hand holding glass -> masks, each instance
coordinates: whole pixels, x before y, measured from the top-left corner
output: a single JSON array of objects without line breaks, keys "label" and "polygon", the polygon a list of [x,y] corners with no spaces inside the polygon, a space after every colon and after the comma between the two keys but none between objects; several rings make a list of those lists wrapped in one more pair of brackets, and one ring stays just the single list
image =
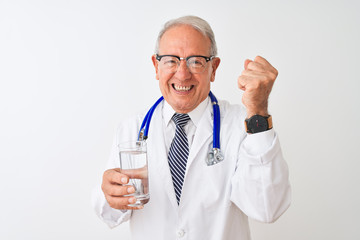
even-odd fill
[{"label": "hand holding glass", "polygon": [[135,189],[135,193],[127,195],[125,196],[133,196],[136,198],[136,202],[133,204],[129,204],[129,206],[140,206],[146,204],[150,199],[149,192],[148,169],[147,162],[146,141],[132,141],[118,144],[119,149],[120,163],[120,172],[128,176],[129,178],[129,185],[132,185]]}]

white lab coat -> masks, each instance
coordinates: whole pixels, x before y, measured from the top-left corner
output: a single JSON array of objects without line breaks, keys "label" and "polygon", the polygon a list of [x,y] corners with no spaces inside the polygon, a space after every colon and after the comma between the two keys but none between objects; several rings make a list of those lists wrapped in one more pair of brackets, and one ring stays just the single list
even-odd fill
[{"label": "white lab coat", "polygon": [[[220,101],[221,125],[220,143],[224,157],[224,161],[212,166],[207,166],[205,161],[212,146],[213,132],[212,104],[208,105],[198,125],[190,151],[183,186],[180,204],[178,207],[176,200],[164,142],[162,115],[162,103],[156,108],[151,123],[147,141],[149,176],[150,200],[142,210],[130,211],[125,212],[113,209],[108,205],[99,186],[94,194],[93,202],[97,215],[110,226],[114,227],[121,223],[130,219],[130,225],[133,239],[138,240],[148,239],[165,240],[178,239],[201,240],[225,240],[229,239],[250,240],[248,217],[263,222],[273,222],[290,206],[290,185],[288,179],[288,169],[282,155],[278,138],[273,130],[251,135],[246,134],[244,127],[245,109],[238,105],[231,105],[224,101]],[[119,167],[119,160],[116,148],[117,143],[136,139],[144,115],[127,120],[121,124],[115,138],[113,151],[107,168]]]}]

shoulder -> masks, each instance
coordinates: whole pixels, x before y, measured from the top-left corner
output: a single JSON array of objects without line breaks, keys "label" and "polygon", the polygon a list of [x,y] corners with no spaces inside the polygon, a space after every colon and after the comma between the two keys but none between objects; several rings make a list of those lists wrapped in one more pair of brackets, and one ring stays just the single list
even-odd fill
[{"label": "shoulder", "polygon": [[[226,134],[226,136],[230,136],[231,135],[236,137],[232,139],[233,143],[240,140],[240,141],[244,138],[246,134],[244,122],[246,117],[246,109],[243,105],[239,104],[231,104],[227,101],[226,101],[220,100],[222,101],[219,101],[220,108],[221,122],[220,120],[221,128],[221,134]],[[229,139],[228,137],[225,139]]]},{"label": "shoulder", "polygon": [[119,122],[116,129],[116,138],[118,139],[118,143],[119,142],[133,141],[137,139],[139,130],[143,119],[146,114],[146,112],[140,112],[136,114],[135,114],[124,119]]},{"label": "shoulder", "polygon": [[221,118],[231,121],[244,121],[246,117],[246,110],[244,106],[240,104],[230,104],[228,101],[224,100],[219,100],[220,112]]},{"label": "shoulder", "polygon": [[[140,128],[149,109],[145,109],[129,117],[122,120],[118,125],[117,129],[116,134],[118,137],[119,141],[132,141],[137,139],[139,134]],[[155,109],[154,113],[153,114],[151,118],[155,120],[150,121],[153,122],[159,119],[162,115],[163,103],[160,103]],[[152,127],[150,125],[150,131]]]}]

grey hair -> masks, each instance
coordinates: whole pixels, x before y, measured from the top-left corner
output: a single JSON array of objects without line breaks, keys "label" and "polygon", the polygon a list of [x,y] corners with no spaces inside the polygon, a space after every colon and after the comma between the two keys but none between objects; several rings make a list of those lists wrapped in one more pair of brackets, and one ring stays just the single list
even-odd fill
[{"label": "grey hair", "polygon": [[176,26],[183,25],[188,25],[192,27],[196,30],[203,34],[205,36],[209,37],[211,44],[210,50],[210,54],[213,56],[217,56],[217,47],[214,34],[210,26],[206,21],[201,18],[194,16],[188,15],[190,16],[185,16],[175,19],[166,22],[162,29],[159,33],[156,44],[155,51],[158,55],[160,41],[164,33],[171,28]]}]

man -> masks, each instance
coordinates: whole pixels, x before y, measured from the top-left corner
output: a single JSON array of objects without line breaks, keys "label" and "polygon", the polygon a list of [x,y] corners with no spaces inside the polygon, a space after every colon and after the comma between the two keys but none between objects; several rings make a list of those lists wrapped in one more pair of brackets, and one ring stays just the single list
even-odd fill
[{"label": "man", "polygon": [[[99,217],[112,227],[130,219],[131,232],[134,239],[234,239],[250,240],[248,217],[263,222],[274,222],[290,205],[290,189],[287,166],[282,156],[278,139],[273,129],[268,111],[268,98],[278,71],[266,60],[259,56],[253,60],[245,60],[245,68],[238,80],[238,87],[244,91],[242,100],[245,107],[238,105],[231,105],[224,101],[219,101],[221,120],[220,142],[224,160],[211,166],[206,165],[206,161],[213,142],[213,107],[209,97],[210,85],[215,79],[215,74],[220,62],[217,53],[215,40],[212,30],[206,21],[194,16],[187,16],[167,22],[159,35],[156,51],[152,58],[159,86],[164,99],[155,110],[147,141],[148,148],[150,200],[144,207],[128,207],[137,200],[132,197],[123,196],[134,192],[134,188],[127,185],[129,177],[119,172],[119,161],[116,147],[118,143],[136,139],[143,116],[133,118],[121,124],[116,135],[114,146],[108,168],[103,174],[102,190],[94,195],[94,206]],[[186,169],[179,191],[176,187],[171,160],[172,145],[176,135],[177,127],[172,116],[176,113],[184,114],[190,118],[183,128],[189,151],[186,161]]]}]

